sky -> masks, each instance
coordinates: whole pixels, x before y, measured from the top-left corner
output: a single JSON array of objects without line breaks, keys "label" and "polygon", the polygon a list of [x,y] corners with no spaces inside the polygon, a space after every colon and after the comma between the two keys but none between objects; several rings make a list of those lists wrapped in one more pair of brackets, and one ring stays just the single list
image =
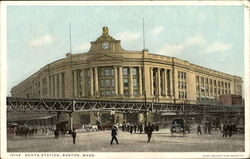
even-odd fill
[{"label": "sky", "polygon": [[69,23],[71,23],[72,53],[79,53],[89,51],[91,41],[95,41],[102,33],[102,27],[105,26],[109,27],[109,34],[114,38],[121,41],[122,47],[126,50],[143,50],[143,31],[142,19],[144,18],[146,48],[152,53],[173,57],[188,61],[195,64],[222,72],[244,77],[244,12],[242,6],[156,6],[110,6],[105,6],[7,6],[7,95],[10,95],[9,90],[14,86],[21,82],[44,66],[54,61],[65,58],[65,54],[69,52]]}]

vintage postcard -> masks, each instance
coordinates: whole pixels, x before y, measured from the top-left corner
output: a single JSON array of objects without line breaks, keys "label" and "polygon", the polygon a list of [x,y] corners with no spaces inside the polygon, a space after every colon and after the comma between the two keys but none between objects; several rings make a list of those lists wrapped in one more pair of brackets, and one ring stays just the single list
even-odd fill
[{"label": "vintage postcard", "polygon": [[7,2],[1,3],[1,158],[5,159],[38,158],[42,159],[67,158],[249,158],[249,76],[249,2],[201,2],[197,1],[187,2],[174,1],[168,2],[58,2]]}]

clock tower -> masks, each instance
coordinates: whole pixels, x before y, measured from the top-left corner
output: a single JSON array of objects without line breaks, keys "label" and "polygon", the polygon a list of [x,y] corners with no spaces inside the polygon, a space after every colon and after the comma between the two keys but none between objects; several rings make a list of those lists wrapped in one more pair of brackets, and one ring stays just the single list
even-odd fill
[{"label": "clock tower", "polygon": [[91,42],[91,47],[89,51],[89,52],[94,53],[108,52],[112,52],[123,51],[123,50],[120,44],[120,40],[116,40],[111,36],[109,35],[109,31],[108,27],[103,27],[102,30],[102,34],[99,38],[98,37],[96,41]]}]

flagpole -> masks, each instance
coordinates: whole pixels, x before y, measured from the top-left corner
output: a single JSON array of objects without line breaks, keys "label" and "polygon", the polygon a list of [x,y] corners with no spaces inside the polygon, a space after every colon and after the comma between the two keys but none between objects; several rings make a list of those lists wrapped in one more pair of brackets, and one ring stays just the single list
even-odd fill
[{"label": "flagpole", "polygon": [[71,23],[69,23],[69,37],[70,49],[70,53],[72,53],[71,46]]},{"label": "flagpole", "polygon": [[145,50],[145,35],[144,22],[144,16],[143,18],[143,50]]}]

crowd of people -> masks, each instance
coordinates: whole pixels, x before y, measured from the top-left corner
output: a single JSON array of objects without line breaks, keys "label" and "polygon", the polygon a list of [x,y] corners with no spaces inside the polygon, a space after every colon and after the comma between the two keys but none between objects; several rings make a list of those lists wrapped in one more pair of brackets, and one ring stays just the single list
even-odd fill
[{"label": "crowd of people", "polygon": [[[227,136],[231,137],[233,133],[234,128],[235,130],[235,125],[233,125],[233,124],[226,121],[225,123],[221,125],[221,131],[223,135],[221,136],[223,137],[227,137]],[[204,134],[211,134],[212,126],[210,122],[205,122],[203,125]],[[201,130],[202,128],[200,124],[198,124],[197,129],[197,135],[202,135],[202,131]]]}]

